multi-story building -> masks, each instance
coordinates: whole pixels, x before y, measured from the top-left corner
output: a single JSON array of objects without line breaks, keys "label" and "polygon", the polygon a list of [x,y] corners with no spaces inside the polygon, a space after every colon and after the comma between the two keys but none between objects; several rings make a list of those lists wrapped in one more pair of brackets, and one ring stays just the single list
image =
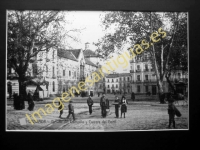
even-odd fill
[{"label": "multi-story building", "polygon": [[[90,55],[89,56],[85,54],[84,56],[84,53],[82,49],[51,49],[47,52],[48,51],[42,51],[38,53],[35,57],[31,59],[31,63],[29,63],[29,66],[26,75],[35,78],[34,81],[38,82],[42,82],[49,83],[41,87],[43,88],[41,89],[48,91],[48,95],[55,94],[60,94],[63,92],[68,91],[71,86],[77,86],[79,81],[85,81],[85,78],[88,77],[92,78],[91,74],[97,70],[98,66],[92,62],[90,57],[95,57]],[[8,86],[8,91],[12,93],[15,91],[15,92],[15,93],[19,93],[19,89],[16,72],[12,71],[10,71],[10,67],[8,67],[9,74],[8,75],[8,79],[10,80],[7,80],[9,87]],[[87,94],[92,94],[96,93],[98,85],[99,84],[96,84],[92,87],[88,88]],[[15,90],[13,86],[11,88],[12,82],[16,85]],[[73,88],[73,92],[75,92],[74,90]],[[36,50],[35,48],[33,51]]]},{"label": "multi-story building", "polygon": [[[149,92],[153,95],[155,95],[158,93],[158,89],[157,84],[155,72],[150,61],[150,55],[148,52],[144,52],[143,54],[138,55],[134,58],[131,61],[130,59],[131,69],[130,71],[132,78],[131,82],[132,86],[132,91],[135,93],[140,94],[144,94],[148,92]],[[174,80],[178,78],[186,78],[186,74],[181,71],[175,71],[173,75],[171,76],[170,80]],[[170,89],[170,88],[167,81],[166,82],[166,78],[164,76],[163,82],[163,86],[164,92],[168,92]]]},{"label": "multi-story building", "polygon": [[119,73],[115,74],[110,74],[105,77],[105,83],[106,93],[130,93],[131,91],[131,83],[130,85],[131,78],[131,74],[129,73]]},{"label": "multi-story building", "polygon": [[106,93],[114,93],[114,92],[118,93],[119,91],[119,74],[110,74],[106,76],[105,79],[105,89]]},{"label": "multi-story building", "polygon": [[119,85],[120,91],[119,89],[120,93],[131,93],[132,92],[131,87],[131,74],[129,73],[120,73],[119,76]]}]

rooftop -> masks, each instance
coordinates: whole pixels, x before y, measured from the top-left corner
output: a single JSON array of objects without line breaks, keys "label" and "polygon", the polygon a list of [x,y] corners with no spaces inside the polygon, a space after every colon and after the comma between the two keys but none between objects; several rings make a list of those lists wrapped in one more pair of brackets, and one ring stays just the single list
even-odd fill
[{"label": "rooftop", "polygon": [[76,57],[72,54],[71,50],[69,50],[59,49],[57,55],[60,57],[69,59],[74,61],[78,61]]},{"label": "rooftop", "polygon": [[97,67],[97,65],[96,65],[87,58],[85,58],[85,63],[92,66]]},{"label": "rooftop", "polygon": [[73,54],[76,58],[77,60],[81,51],[81,49],[73,49],[71,50],[66,50],[68,51],[73,53]]},{"label": "rooftop", "polygon": [[85,57],[87,58],[88,57],[102,57],[102,56],[95,53],[94,51],[88,49],[83,52]]},{"label": "rooftop", "polygon": [[105,77],[107,78],[115,78],[119,77],[119,74],[110,74]]}]

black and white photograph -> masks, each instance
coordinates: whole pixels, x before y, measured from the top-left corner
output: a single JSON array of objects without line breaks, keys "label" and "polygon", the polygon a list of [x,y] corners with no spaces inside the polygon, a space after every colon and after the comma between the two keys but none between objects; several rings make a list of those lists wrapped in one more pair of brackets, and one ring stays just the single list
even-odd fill
[{"label": "black and white photograph", "polygon": [[46,132],[50,131],[63,132],[104,132],[127,131],[154,131],[189,130],[189,50],[188,12],[176,11],[172,12],[162,11],[127,11],[67,10],[29,10],[11,9],[6,12],[6,82],[5,87],[6,101],[6,131],[35,131]]}]

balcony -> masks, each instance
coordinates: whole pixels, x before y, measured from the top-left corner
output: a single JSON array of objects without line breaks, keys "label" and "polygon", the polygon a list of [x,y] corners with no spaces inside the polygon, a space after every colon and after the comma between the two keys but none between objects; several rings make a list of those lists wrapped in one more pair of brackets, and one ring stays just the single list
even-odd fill
[{"label": "balcony", "polygon": [[137,69],[136,72],[141,72],[141,69]]},{"label": "balcony", "polygon": [[147,79],[143,81],[145,82],[143,83],[147,83],[152,81],[148,79]]},{"label": "balcony", "polygon": [[85,77],[80,77],[80,81],[85,81]]}]

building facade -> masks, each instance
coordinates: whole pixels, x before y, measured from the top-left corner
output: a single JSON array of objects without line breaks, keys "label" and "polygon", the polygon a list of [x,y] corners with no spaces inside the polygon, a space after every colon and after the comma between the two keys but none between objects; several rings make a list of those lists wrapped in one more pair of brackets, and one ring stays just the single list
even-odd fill
[{"label": "building facade", "polygon": [[116,74],[110,74],[106,76],[104,81],[105,81],[106,94],[107,93],[131,93],[131,83],[130,85],[131,78],[131,74],[129,73],[118,73]]},{"label": "building facade", "polygon": [[[91,61],[91,57],[95,57],[93,56],[89,56],[85,54],[84,56],[84,53],[82,49],[51,49],[48,51],[43,51],[39,52],[36,56],[32,58],[30,62],[27,70],[26,75],[32,77],[35,82],[42,82],[44,81],[48,83],[47,85],[42,87],[43,90],[48,91],[49,96],[57,94],[61,94],[66,91],[68,91],[70,87],[75,86],[77,87],[79,81],[85,81],[85,78],[88,77],[92,80],[92,75],[91,77],[92,72],[95,72],[98,67],[98,65],[97,65]],[[16,73],[9,67],[7,67],[8,72],[7,73],[7,83],[9,87],[7,89],[7,93],[19,93],[19,87]],[[97,91],[99,86],[98,83],[91,86],[93,87],[88,88],[86,92],[89,94],[93,95],[98,92]],[[73,88],[73,93],[75,93],[75,91]],[[35,48],[33,51],[36,50]]]},{"label": "building facade", "polygon": [[[155,71],[153,68],[151,63],[150,62],[150,54],[147,52],[145,52],[139,55],[138,55],[131,60],[130,61],[131,68],[130,72],[132,77],[131,80],[132,90],[134,93],[141,94],[145,94],[149,91],[152,95],[156,95],[158,92],[157,82],[156,78]],[[179,70],[176,70],[170,78],[170,82],[171,81],[179,80],[184,78],[185,80],[187,77],[187,73],[185,73]],[[169,92],[170,88],[170,87],[164,76],[163,83],[163,88],[164,92]]]}]

